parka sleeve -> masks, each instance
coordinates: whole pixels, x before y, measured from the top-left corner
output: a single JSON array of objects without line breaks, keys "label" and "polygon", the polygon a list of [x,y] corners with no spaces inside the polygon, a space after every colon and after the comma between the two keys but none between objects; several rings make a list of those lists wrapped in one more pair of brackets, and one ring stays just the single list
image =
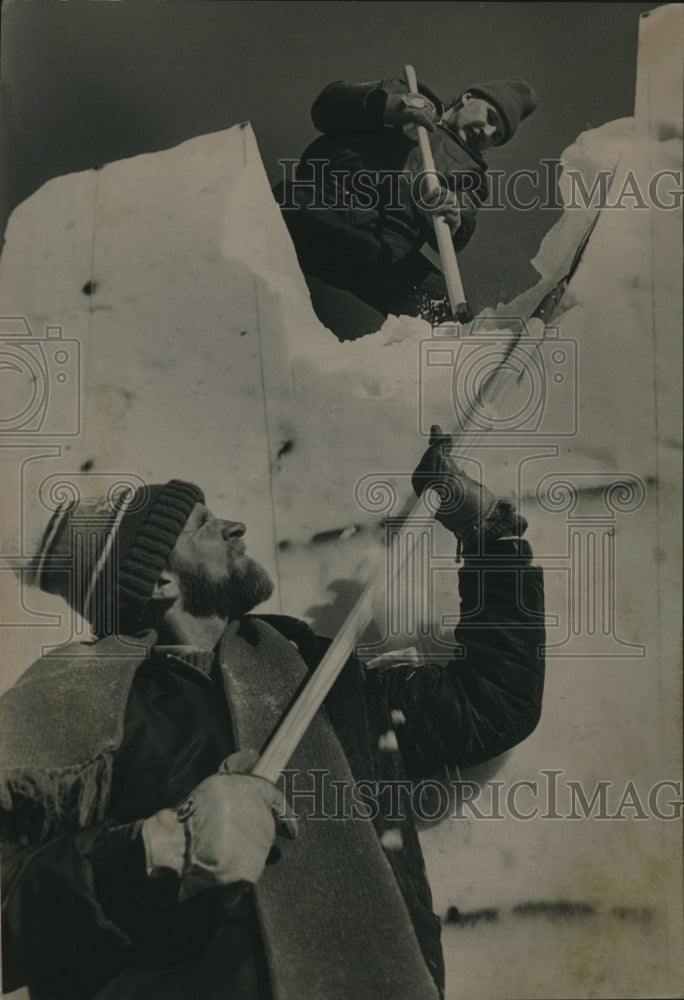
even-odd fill
[{"label": "parka sleeve", "polygon": [[544,671],[543,646],[545,638],[544,623],[543,578],[541,569],[530,564],[531,550],[525,539],[494,542],[485,558],[467,560],[459,575],[461,618],[455,633],[455,656],[445,664],[402,664],[365,670],[364,679],[371,716],[379,720],[390,720],[393,712],[400,712],[405,721],[396,727],[396,736],[409,778],[432,777],[446,767],[475,765],[504,752],[527,737],[534,729],[540,717]]},{"label": "parka sleeve", "polygon": [[164,878],[154,885],[145,876],[144,852],[137,824],[118,825],[103,823],[72,833],[67,833],[40,844],[2,843],[2,965],[4,990],[8,993],[28,983],[70,979],[76,985],[86,968],[108,967],[113,955],[129,945],[145,913],[148,921],[150,901],[166,905],[177,893],[177,885],[170,887]]},{"label": "parka sleeve", "polygon": [[[315,129],[326,134],[339,134],[362,131],[372,131],[382,128],[384,123],[383,117],[387,96],[391,93],[408,93],[408,86],[406,81],[400,78],[389,78],[358,84],[351,84],[344,81],[337,81],[330,84],[318,95],[311,108],[311,116]],[[418,90],[440,107],[440,100],[426,87],[419,83]]]}]

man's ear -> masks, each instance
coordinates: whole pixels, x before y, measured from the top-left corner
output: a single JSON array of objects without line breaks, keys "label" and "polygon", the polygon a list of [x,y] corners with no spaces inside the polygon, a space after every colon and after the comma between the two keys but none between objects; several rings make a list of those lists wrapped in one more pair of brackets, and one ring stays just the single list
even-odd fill
[{"label": "man's ear", "polygon": [[156,582],[150,598],[151,601],[170,601],[174,600],[180,596],[180,590],[178,578],[175,572],[169,569],[164,569],[161,573]]},{"label": "man's ear", "polygon": [[469,91],[462,94],[459,99],[462,105],[473,99],[473,94]]}]

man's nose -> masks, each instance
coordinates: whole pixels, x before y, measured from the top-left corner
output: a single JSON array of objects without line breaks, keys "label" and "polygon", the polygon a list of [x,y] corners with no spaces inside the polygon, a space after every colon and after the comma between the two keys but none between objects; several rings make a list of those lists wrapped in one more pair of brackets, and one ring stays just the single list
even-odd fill
[{"label": "man's nose", "polygon": [[487,138],[491,138],[495,134],[496,126],[487,122],[480,130],[483,135]]},{"label": "man's nose", "polygon": [[232,538],[241,537],[245,534],[246,530],[244,523],[238,522],[224,521],[224,525],[221,532],[222,536],[225,540]]}]

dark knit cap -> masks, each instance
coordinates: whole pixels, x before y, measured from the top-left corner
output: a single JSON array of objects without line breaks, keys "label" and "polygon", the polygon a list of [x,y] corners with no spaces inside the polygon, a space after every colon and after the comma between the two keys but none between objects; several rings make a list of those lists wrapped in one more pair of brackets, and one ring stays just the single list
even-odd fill
[{"label": "dark knit cap", "polygon": [[172,479],[169,483],[122,489],[96,501],[73,500],[56,510],[47,528],[34,564],[34,582],[47,592],[62,595],[75,610],[90,622],[96,634],[101,635],[117,632],[133,634],[138,631],[156,581],[168,562],[169,557],[195,505],[205,501],[203,492],[194,484]]},{"label": "dark knit cap", "polygon": [[521,121],[535,111],[538,105],[538,98],[536,93],[527,82],[519,78],[510,78],[491,81],[468,88],[470,93],[482,97],[496,107],[501,116],[504,129],[504,134],[499,145],[509,141],[515,133]]}]

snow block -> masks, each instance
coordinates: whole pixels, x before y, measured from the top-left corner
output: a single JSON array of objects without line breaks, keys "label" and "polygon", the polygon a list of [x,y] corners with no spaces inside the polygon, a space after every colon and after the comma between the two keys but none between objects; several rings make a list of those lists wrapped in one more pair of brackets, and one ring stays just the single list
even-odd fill
[{"label": "snow block", "polygon": [[[284,592],[286,612],[326,620],[333,631],[354,598],[359,571],[382,540],[382,511],[355,503],[355,485],[372,473],[400,473],[402,491],[425,443],[416,432],[415,386],[420,340],[431,333],[424,322],[390,320],[382,331],[353,344],[342,344],[317,321],[288,235],[270,191],[251,128],[247,124],[189,141],[168,151],[115,162],[100,169],[51,180],[12,214],[0,267],[5,349],[3,424],[29,452],[3,448],[5,507],[10,513],[2,553],[18,565],[36,544],[59,482],[66,478],[87,495],[104,493],[110,480],[129,475],[153,482],[179,477],[201,484],[214,511],[247,523],[250,552],[269,569],[280,585],[269,610],[278,610]],[[35,642],[52,642],[55,623],[35,616],[33,597],[21,598],[6,579],[17,623],[42,622]],[[320,599],[332,584],[333,615]]]}]

